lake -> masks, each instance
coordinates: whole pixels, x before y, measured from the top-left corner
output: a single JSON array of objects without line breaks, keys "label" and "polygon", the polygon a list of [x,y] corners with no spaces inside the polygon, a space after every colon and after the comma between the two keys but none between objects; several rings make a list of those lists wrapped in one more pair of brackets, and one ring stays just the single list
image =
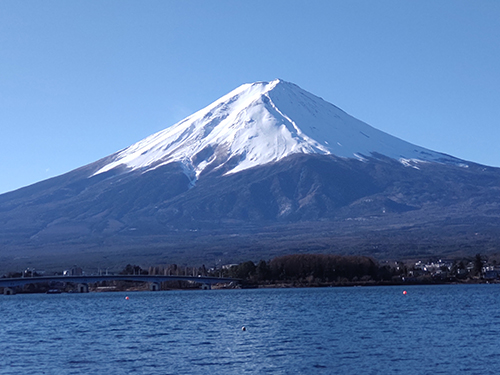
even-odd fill
[{"label": "lake", "polygon": [[497,374],[500,368],[500,285],[477,285],[408,286],[339,288],[184,291],[0,296],[0,374],[313,374]]}]

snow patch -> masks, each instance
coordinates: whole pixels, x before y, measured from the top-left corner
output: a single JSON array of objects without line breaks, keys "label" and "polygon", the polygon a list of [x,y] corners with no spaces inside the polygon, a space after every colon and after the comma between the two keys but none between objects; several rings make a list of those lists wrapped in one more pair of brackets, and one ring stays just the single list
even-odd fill
[{"label": "snow patch", "polygon": [[357,153],[355,153],[353,154],[355,158],[362,162],[367,162],[368,160],[364,157],[361,155]]},{"label": "snow patch", "polygon": [[421,161],[417,159],[410,159],[400,158],[399,161],[406,167],[410,167],[418,170],[420,169],[418,166],[414,165]]}]

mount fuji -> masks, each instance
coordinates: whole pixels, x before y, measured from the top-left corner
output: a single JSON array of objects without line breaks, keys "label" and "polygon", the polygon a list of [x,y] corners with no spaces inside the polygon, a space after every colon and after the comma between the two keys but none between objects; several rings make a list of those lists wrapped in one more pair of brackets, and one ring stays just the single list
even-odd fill
[{"label": "mount fuji", "polygon": [[103,266],[118,267],[124,263],[213,263],[265,258],[292,252],[329,252],[372,255],[381,258],[391,258],[495,252],[500,246],[500,170],[466,161],[405,142],[356,119],[335,106],[291,83],[276,80],[243,85],[180,122],[105,158],[65,174],[0,196],[0,270],[29,265],[51,269],[74,263],[87,267]]}]

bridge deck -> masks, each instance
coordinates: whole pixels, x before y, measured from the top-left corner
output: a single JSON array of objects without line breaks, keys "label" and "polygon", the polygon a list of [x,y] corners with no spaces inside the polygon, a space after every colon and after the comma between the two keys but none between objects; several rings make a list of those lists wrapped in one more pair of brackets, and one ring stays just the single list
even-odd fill
[{"label": "bridge deck", "polygon": [[25,285],[29,284],[49,282],[68,282],[85,284],[98,282],[119,280],[124,281],[131,281],[154,282],[158,283],[168,281],[176,281],[180,280],[196,282],[202,284],[211,284],[237,282],[241,280],[231,278],[200,276],[196,277],[192,276],[173,276],[151,275],[91,275],[89,276],[48,276],[36,277],[14,278],[0,278],[0,287],[12,287]]}]

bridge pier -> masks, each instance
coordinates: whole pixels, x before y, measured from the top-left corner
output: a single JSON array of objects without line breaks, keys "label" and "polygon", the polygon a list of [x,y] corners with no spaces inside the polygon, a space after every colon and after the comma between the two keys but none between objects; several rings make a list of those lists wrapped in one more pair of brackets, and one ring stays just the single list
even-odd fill
[{"label": "bridge pier", "polygon": [[159,291],[161,290],[161,286],[159,282],[151,282],[150,281],[149,286],[150,291]]},{"label": "bridge pier", "polygon": [[89,288],[88,284],[84,283],[80,283],[82,284],[78,284],[78,293],[87,293],[89,292]]},{"label": "bridge pier", "polygon": [[16,294],[14,289],[13,288],[5,287],[4,288],[4,295],[14,295]]}]

